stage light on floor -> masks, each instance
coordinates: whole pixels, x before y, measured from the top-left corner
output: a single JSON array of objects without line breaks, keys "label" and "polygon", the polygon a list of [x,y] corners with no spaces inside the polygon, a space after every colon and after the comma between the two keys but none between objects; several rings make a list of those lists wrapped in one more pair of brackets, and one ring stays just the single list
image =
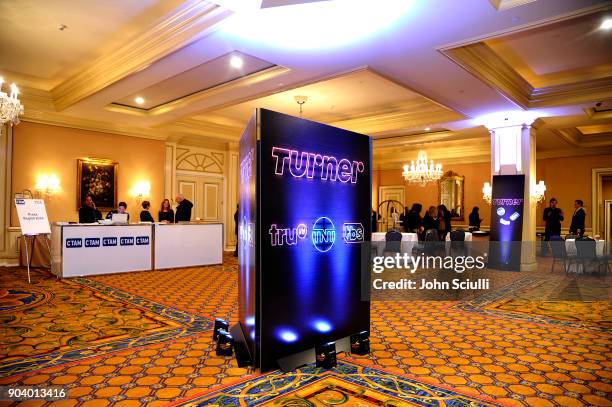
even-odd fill
[{"label": "stage light on floor", "polygon": [[227,332],[229,330],[229,326],[228,322],[222,319],[218,318],[216,318],[214,323],[213,340],[217,341],[218,335],[220,330],[223,330]]},{"label": "stage light on floor", "polygon": [[325,333],[329,332],[333,329],[330,323],[324,320],[316,320],[313,325],[316,330],[320,332]]},{"label": "stage light on floor", "polygon": [[370,350],[369,331],[362,331],[362,332],[350,336],[351,352],[352,354],[361,355],[367,355]]},{"label": "stage light on floor", "polygon": [[216,347],[216,356],[233,356],[233,345],[234,343],[233,336],[226,331],[222,329],[218,332]]},{"label": "stage light on floor", "polygon": [[279,337],[285,342],[291,343],[296,341],[298,339],[298,335],[294,332],[290,330],[281,330],[279,334]]},{"label": "stage light on floor", "polygon": [[336,349],[335,342],[329,342],[315,347],[316,359],[316,367],[321,367],[326,369],[330,369],[337,366],[336,353]]}]

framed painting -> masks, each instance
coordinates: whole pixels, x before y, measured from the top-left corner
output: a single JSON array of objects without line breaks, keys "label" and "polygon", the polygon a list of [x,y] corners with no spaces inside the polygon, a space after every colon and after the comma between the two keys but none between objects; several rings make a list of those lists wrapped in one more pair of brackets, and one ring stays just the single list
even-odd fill
[{"label": "framed painting", "polygon": [[81,207],[84,200],[87,195],[92,195],[97,208],[101,210],[110,210],[116,208],[117,204],[118,163],[109,160],[97,159],[77,159],[77,208]]}]

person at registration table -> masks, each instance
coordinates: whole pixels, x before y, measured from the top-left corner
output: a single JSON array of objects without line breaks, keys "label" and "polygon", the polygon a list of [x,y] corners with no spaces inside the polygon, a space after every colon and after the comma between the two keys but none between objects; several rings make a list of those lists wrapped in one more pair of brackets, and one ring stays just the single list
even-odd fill
[{"label": "person at registration table", "polygon": [[175,223],[182,222],[189,222],[191,219],[191,212],[194,205],[181,194],[180,194],[175,197],[175,200],[178,204],[175,215]]},{"label": "person at registration table", "polygon": [[130,216],[127,212],[127,203],[123,202],[119,202],[118,208],[115,210],[109,211],[106,216],[106,219],[112,219],[112,215],[115,214],[127,214],[127,220],[129,221]]},{"label": "person at registration table", "polygon": [[102,219],[102,213],[97,209],[94,201],[92,195],[86,195],[83,205],[79,210],[79,223],[96,223],[97,221]]},{"label": "person at registration table", "polygon": [[174,211],[171,207],[170,201],[167,198],[162,201],[160,211],[158,212],[158,216],[159,222],[164,223],[174,223],[175,219],[175,216]]}]

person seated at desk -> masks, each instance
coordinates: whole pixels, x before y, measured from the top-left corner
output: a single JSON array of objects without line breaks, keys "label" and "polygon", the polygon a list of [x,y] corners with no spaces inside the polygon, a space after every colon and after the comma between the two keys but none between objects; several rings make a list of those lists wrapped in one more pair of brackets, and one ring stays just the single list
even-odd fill
[{"label": "person seated at desk", "polygon": [[127,204],[124,202],[119,202],[118,209],[107,212],[106,219],[112,219],[112,215],[115,214],[127,214],[127,220],[129,221],[130,216],[129,215],[126,210],[127,210]]},{"label": "person seated at desk", "polygon": [[79,223],[96,223],[97,221],[102,219],[102,215],[100,211],[96,207],[92,195],[87,194],[85,198],[83,205],[79,210]]},{"label": "person seated at desk", "polygon": [[164,199],[161,204],[161,208],[158,214],[158,216],[159,222],[164,223],[174,223],[174,212],[172,208],[171,207],[169,199]]},{"label": "person seated at desk", "polygon": [[175,197],[175,200],[178,204],[176,211],[175,218],[175,223],[182,222],[189,222],[191,218],[191,213],[193,205],[189,200],[185,199],[183,195],[181,193]]},{"label": "person seated at desk", "polygon": [[140,214],[140,221],[143,222],[149,222],[153,223],[154,221],[153,217],[149,211],[150,206],[150,202],[146,200],[142,202],[142,205],[143,209]]}]

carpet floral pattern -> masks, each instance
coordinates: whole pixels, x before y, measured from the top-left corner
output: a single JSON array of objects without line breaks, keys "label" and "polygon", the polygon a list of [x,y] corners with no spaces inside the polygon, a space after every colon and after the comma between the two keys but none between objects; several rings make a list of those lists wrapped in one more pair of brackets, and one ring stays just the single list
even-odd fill
[{"label": "carpet floral pattern", "polygon": [[[426,398],[447,390],[450,398],[436,401],[437,405],[466,405],[610,406],[609,395],[612,391],[612,336],[607,326],[610,314],[603,308],[585,308],[585,304],[552,297],[546,301],[565,301],[563,315],[574,315],[574,321],[547,311],[548,305],[531,308],[508,301],[534,299],[516,294],[533,290],[538,281],[520,278],[513,282],[496,298],[479,298],[468,303],[449,301],[377,301],[372,303],[371,352],[368,356],[341,357],[338,369],[317,373],[309,367],[299,371],[308,373],[311,381],[298,388],[290,387],[269,399],[258,399],[259,404],[306,406],[340,402],[346,397],[352,405],[422,405],[424,401],[369,386],[375,376],[388,377],[413,389],[420,389]],[[37,284],[27,286],[24,270],[1,269],[0,304],[8,311],[0,316],[22,318],[26,313],[57,306],[68,307],[60,293],[66,290],[85,292],[101,304],[114,303],[138,313],[130,323],[142,330],[137,333],[105,331],[91,340],[51,352],[56,355],[78,353],[74,359],[58,359],[57,363],[37,365],[29,362],[18,372],[7,368],[0,377],[0,385],[67,386],[70,397],[64,405],[92,406],[185,405],[214,405],[218,400],[230,405],[247,405],[244,397],[235,397],[266,383],[295,379],[296,371],[285,377],[277,372],[261,375],[237,366],[233,358],[216,356],[211,338],[210,321],[214,316],[236,321],[238,284],[236,263],[234,257],[225,257],[223,266],[118,274],[60,282],[47,275],[36,276]],[[17,358],[35,360],[50,354],[25,353]],[[155,332],[174,332],[170,335],[155,337]],[[588,318],[594,309],[598,318]],[[122,344],[116,347],[101,349],[111,344]],[[25,405],[42,405],[51,403],[38,402]]]}]

